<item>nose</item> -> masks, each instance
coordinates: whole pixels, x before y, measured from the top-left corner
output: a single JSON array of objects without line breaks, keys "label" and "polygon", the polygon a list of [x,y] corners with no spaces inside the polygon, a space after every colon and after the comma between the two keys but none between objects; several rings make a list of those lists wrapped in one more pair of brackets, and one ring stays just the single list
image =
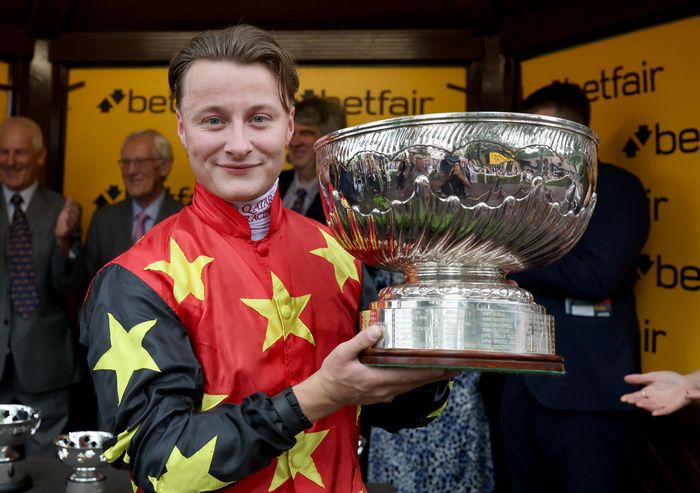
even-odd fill
[{"label": "nose", "polygon": [[235,159],[241,159],[251,152],[253,147],[249,133],[245,126],[245,125],[233,122],[231,125],[226,139],[224,151]]}]

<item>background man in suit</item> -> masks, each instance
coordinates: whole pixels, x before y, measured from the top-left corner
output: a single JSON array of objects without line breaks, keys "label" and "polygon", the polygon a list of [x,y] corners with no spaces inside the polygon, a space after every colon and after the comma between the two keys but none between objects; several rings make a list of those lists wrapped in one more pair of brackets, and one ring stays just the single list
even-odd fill
[{"label": "background man in suit", "polygon": [[303,100],[295,105],[295,126],[294,133],[288,147],[288,160],[295,169],[282,172],[279,177],[279,186],[284,206],[322,223],[326,222],[319,191],[319,183],[316,173],[316,161],[313,145],[321,136],[346,126],[346,120],[344,110],[336,101],[314,97]]},{"label": "background man in suit", "polygon": [[88,274],[91,280],[97,270],[127,249],[154,225],[180,210],[184,206],[171,197],[163,186],[172,167],[173,159],[172,147],[169,141],[157,131],[148,129],[130,133],[123,143],[119,163],[126,191],[127,198],[110,206],[97,210],[92,217],[87,240],[87,256]]},{"label": "background man in suit", "polygon": [[51,455],[55,452],[52,439],[63,430],[68,420],[69,408],[69,386],[78,381],[79,373],[74,351],[74,341],[63,301],[63,295],[78,289],[80,285],[82,256],[79,240],[80,208],[77,203],[39,185],[39,173],[47,158],[41,130],[33,120],[13,116],[0,125],[0,179],[3,193],[0,202],[0,257],[2,264],[0,271],[0,402],[26,404],[42,412],[41,428],[26,445],[27,453]]},{"label": "background man in suit", "polygon": [[[547,266],[512,276],[520,285],[534,294],[536,302],[543,305],[556,320],[556,352],[564,357],[566,372],[565,376],[509,376],[505,379],[501,404],[502,432],[513,492],[626,492],[625,475],[628,463],[629,407],[620,402],[620,395],[632,389],[623,382],[623,376],[639,369],[638,326],[633,288],[636,278],[636,262],[647,236],[649,225],[647,200],[643,186],[633,174],[609,164],[599,163],[597,188],[598,202],[588,228],[579,243],[565,257]],[[585,95],[578,86],[571,84],[553,84],[535,92],[524,101],[521,107],[526,112],[566,118],[588,126],[590,117],[590,105]]]}]

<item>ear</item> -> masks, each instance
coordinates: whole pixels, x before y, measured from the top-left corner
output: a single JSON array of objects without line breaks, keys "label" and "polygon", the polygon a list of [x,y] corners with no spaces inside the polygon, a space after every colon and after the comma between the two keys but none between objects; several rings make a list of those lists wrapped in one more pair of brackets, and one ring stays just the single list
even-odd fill
[{"label": "ear", "polygon": [[186,134],[183,122],[183,118],[180,111],[176,111],[177,121],[177,129],[178,135],[183,146],[187,149],[187,145]]},{"label": "ear", "polygon": [[37,164],[38,166],[42,166],[45,164],[47,155],[47,151],[46,147],[43,147],[37,154]]},{"label": "ear", "polygon": [[164,161],[163,161],[160,167],[160,176],[165,180],[169,174],[172,168],[173,161],[171,160],[166,160]]},{"label": "ear", "polygon": [[289,145],[289,144],[294,133],[294,123],[295,109],[293,106],[290,112],[288,123],[287,133],[285,145]]}]

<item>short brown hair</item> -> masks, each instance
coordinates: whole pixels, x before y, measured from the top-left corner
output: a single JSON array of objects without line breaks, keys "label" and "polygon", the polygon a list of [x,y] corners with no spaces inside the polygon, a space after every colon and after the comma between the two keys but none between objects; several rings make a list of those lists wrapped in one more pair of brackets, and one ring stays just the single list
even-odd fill
[{"label": "short brown hair", "polygon": [[254,26],[241,24],[223,29],[205,31],[197,35],[181,50],[173,58],[170,63],[168,77],[170,89],[175,98],[179,110],[181,102],[184,79],[187,72],[194,62],[201,60],[230,62],[249,65],[259,63],[267,67],[278,78],[280,100],[287,111],[291,110],[295,94],[300,86],[293,55],[277,43],[270,33]]},{"label": "short brown hair", "polygon": [[324,99],[316,96],[312,96],[301,101],[295,104],[295,121],[301,124],[318,126],[321,130],[321,134],[324,135],[347,126],[345,112],[342,106],[336,100]]}]

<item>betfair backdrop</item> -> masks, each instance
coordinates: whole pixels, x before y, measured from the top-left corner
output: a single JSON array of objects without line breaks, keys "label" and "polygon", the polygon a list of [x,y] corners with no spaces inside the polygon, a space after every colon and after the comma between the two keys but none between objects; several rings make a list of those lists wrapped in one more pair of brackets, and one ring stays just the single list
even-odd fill
[{"label": "betfair backdrop", "polygon": [[529,60],[522,65],[523,91],[525,95],[555,80],[567,80],[581,85],[592,104],[592,128],[601,136],[600,159],[628,169],[642,180],[650,200],[651,229],[638,270],[640,280],[637,287],[643,366],[645,370],[671,369],[686,372],[700,367],[700,223],[700,100],[698,93],[700,81],[700,16],[644,30]]},{"label": "betfair backdrop", "polygon": [[[169,95],[166,68],[113,68],[109,69],[75,69],[70,71],[70,85],[83,83],[69,94],[67,120],[64,191],[84,206],[83,228],[85,232],[95,208],[124,199],[124,190],[117,162],[123,140],[132,131],[153,127],[171,140],[175,154],[175,163],[167,184],[175,197],[186,204],[190,201],[194,182],[185,153],[177,136],[174,100]],[[336,99],[346,108],[349,125],[387,118],[416,114],[466,110],[466,68],[450,67],[313,67],[300,69],[301,86],[297,99],[315,95]]]},{"label": "betfair backdrop", "polygon": [[[0,121],[5,119],[8,115],[8,111],[9,91],[0,91]],[[9,85],[9,68],[7,63],[0,62],[0,85]]]}]

